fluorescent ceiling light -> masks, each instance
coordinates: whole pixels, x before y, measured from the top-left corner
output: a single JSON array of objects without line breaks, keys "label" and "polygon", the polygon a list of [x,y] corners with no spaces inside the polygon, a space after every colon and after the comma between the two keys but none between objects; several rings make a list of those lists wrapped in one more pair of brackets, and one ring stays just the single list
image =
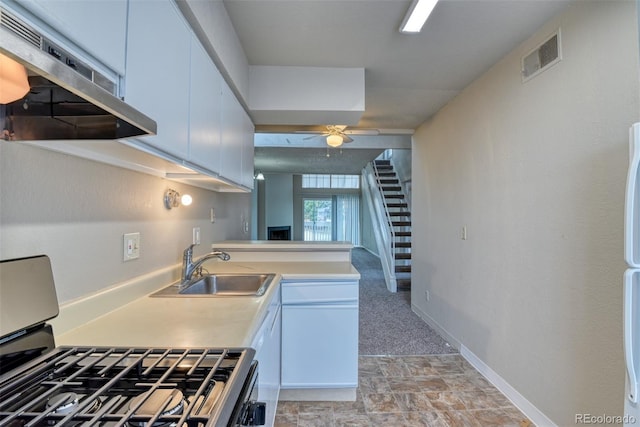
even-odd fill
[{"label": "fluorescent ceiling light", "polygon": [[414,0],[405,17],[400,28],[400,32],[405,33],[419,33],[437,3],[438,0]]}]

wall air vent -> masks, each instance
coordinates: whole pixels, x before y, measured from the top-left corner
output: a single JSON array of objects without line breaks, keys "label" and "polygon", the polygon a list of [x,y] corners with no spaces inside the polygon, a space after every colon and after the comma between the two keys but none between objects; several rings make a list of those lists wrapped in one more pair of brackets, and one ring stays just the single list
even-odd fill
[{"label": "wall air vent", "polygon": [[560,29],[548,38],[545,42],[535,48],[522,58],[522,77],[524,83],[549,68],[561,60]]}]

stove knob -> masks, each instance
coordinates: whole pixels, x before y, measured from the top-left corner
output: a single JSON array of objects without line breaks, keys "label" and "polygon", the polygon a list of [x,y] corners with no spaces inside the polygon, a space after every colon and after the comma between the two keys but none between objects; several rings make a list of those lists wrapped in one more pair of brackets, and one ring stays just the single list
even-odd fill
[{"label": "stove knob", "polygon": [[249,407],[249,418],[248,416],[249,421],[248,426],[260,426],[265,425],[266,421],[266,402],[252,402]]}]

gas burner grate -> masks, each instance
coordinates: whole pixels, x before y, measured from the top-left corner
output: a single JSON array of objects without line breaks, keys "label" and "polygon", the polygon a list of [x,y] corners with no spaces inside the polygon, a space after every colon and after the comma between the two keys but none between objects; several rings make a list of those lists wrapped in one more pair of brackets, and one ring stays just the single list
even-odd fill
[{"label": "gas burner grate", "polygon": [[238,378],[241,383],[249,369],[253,356],[253,349],[179,349],[80,347],[58,347],[53,351],[0,378],[0,426],[20,425],[43,426],[61,425],[68,426],[82,425],[123,426],[193,426],[216,425],[226,401],[233,402],[237,399],[235,387],[224,387]]}]

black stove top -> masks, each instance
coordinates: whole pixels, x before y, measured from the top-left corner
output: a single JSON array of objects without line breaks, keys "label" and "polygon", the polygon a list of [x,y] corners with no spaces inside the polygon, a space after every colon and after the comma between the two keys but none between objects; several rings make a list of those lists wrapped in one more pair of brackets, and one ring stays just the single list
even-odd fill
[{"label": "black stove top", "polygon": [[252,362],[254,354],[253,349],[179,349],[88,347],[58,347],[0,376],[0,426],[50,426],[54,425],[75,426],[173,426],[188,427],[226,425],[233,416],[234,404],[241,396],[244,382],[255,367]]}]

